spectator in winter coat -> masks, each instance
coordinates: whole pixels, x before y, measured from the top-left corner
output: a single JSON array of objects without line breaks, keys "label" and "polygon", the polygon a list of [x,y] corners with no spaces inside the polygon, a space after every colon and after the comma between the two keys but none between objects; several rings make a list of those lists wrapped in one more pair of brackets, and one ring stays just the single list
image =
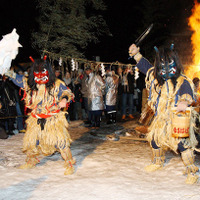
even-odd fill
[{"label": "spectator in winter coat", "polygon": [[14,125],[15,121],[15,116],[17,116],[16,107],[16,99],[14,91],[15,91],[15,85],[4,75],[1,80],[0,83],[0,101],[2,106],[1,110],[0,115],[3,119],[0,120],[4,129],[6,130],[8,136],[9,135],[14,135],[14,132],[13,132],[15,129]]},{"label": "spectator in winter coat", "polygon": [[129,119],[133,119],[134,118],[133,115],[134,97],[134,83],[135,79],[134,78],[134,74],[132,69],[128,67],[126,67],[123,73],[122,80],[122,119],[123,121],[126,117],[127,110],[126,110],[128,105],[128,115]]},{"label": "spectator in winter coat", "polygon": [[104,109],[103,95],[104,95],[105,84],[101,76],[97,74],[93,73],[90,67],[87,67],[86,69],[86,73],[88,76],[88,109],[90,113],[91,117],[91,127],[96,128],[100,127],[100,123],[102,112]]},{"label": "spectator in winter coat", "polygon": [[91,125],[91,118],[90,114],[92,113],[89,112],[88,105],[88,83],[89,77],[88,73],[89,75],[92,71],[91,66],[87,64],[85,66],[85,70],[83,75],[83,79],[81,81],[81,92],[83,100],[83,107],[85,111],[86,115],[86,119],[85,124],[87,124]]},{"label": "spectator in winter coat", "polygon": [[115,73],[114,71],[111,71],[110,66],[106,68],[106,72],[105,87],[105,103],[106,107],[107,123],[108,124],[116,123],[116,105],[118,89],[118,82],[119,78]]},{"label": "spectator in winter coat", "polygon": [[[63,80],[68,88],[72,91],[73,91],[73,86],[70,72],[68,70],[65,74],[64,78],[63,79]],[[73,110],[74,102],[71,101],[69,107],[66,109],[68,109],[67,112],[68,110],[68,114],[67,118],[69,122],[71,120],[74,119],[73,112]]]},{"label": "spectator in winter coat", "polygon": [[80,69],[78,70],[78,74],[75,78],[73,82],[73,92],[75,96],[74,101],[75,101],[74,104],[73,109],[74,119],[77,120],[82,118],[82,110],[81,106],[82,102],[81,84],[81,82],[83,78],[82,70]]}]

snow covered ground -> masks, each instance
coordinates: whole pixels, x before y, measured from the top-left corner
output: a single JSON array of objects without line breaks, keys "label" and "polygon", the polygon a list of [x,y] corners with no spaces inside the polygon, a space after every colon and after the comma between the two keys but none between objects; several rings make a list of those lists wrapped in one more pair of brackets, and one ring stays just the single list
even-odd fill
[{"label": "snow covered ground", "polygon": [[[185,185],[185,177],[182,173],[185,169],[180,157],[171,152],[167,152],[167,161],[165,167],[158,171],[151,173],[146,173],[143,168],[150,163],[151,153],[150,148],[148,143],[143,141],[135,141],[125,137],[121,138],[117,141],[113,140],[106,140],[106,133],[109,129],[110,131],[119,130],[115,133],[120,133],[119,126],[112,127],[112,125],[102,129],[102,136],[93,136],[89,130],[81,124],[83,121],[74,121],[70,123],[70,133],[74,141],[71,146],[72,153],[77,162],[75,166],[75,174],[64,177],[63,161],[58,153],[48,157],[38,157],[41,161],[36,168],[25,170],[18,169],[17,167],[24,162],[26,156],[21,152],[23,134],[17,134],[5,140],[0,140],[0,200],[38,200],[42,199],[47,200],[134,200],[186,200],[200,200],[200,183],[193,185]],[[129,126],[136,126],[136,122],[133,121],[119,125],[126,129]],[[200,155],[196,155],[196,162],[200,168]]]}]

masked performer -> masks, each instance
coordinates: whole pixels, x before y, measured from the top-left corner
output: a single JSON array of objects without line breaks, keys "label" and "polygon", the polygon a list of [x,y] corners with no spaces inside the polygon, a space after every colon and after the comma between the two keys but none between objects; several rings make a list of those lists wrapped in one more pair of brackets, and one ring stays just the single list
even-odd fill
[{"label": "masked performer", "polygon": [[10,76],[13,82],[24,90],[24,98],[27,108],[31,109],[30,115],[26,121],[27,127],[23,142],[23,150],[27,156],[25,164],[20,166],[21,169],[27,168],[31,168],[35,166],[39,161],[36,156],[41,153],[47,156],[52,154],[56,151],[60,152],[63,159],[64,159],[66,168],[65,175],[71,174],[75,171],[73,165],[75,162],[72,157],[70,149],[71,138],[68,132],[68,123],[65,116],[67,112],[61,111],[61,108],[66,107],[67,104],[74,96],[70,89],[66,87],[63,81],[56,79],[51,66],[47,60],[35,60],[35,61],[31,58],[33,62],[28,78],[17,74],[12,71],[7,72],[7,75]]},{"label": "masked performer", "polygon": [[176,153],[180,151],[183,162],[186,167],[186,171],[185,172],[187,175],[186,183],[191,184],[195,183],[198,179],[197,173],[198,169],[194,164],[194,155],[193,150],[197,142],[193,132],[191,132],[189,137],[182,138],[178,137],[173,137],[171,132],[172,120],[171,116],[172,112],[171,107],[176,107],[177,112],[184,111],[192,102],[194,100],[193,85],[192,81],[181,73],[181,69],[182,67],[179,61],[177,53],[173,50],[173,45],[169,48],[164,47],[159,49],[155,47],[156,52],[155,65],[154,67],[140,54],[139,49],[134,43],[129,48],[129,52],[130,56],[134,56],[134,58],[140,71],[146,74],[146,86],[149,91],[148,103],[155,113],[155,116],[151,124],[147,138],[150,143],[152,149],[153,155],[152,164],[145,168],[146,171],[154,171],[159,169],[163,167],[165,159],[165,152],[168,148],[172,150]]}]

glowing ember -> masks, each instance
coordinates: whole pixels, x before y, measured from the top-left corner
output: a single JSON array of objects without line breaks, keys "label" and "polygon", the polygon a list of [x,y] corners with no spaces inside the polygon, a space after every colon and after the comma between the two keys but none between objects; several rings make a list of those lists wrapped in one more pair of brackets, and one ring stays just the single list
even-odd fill
[{"label": "glowing ember", "polygon": [[197,0],[195,0],[195,4],[192,10],[192,14],[189,18],[189,20],[188,24],[193,32],[191,39],[191,40],[193,51],[192,59],[193,63],[187,70],[185,73],[186,73],[186,75],[193,79],[195,77],[196,77],[200,78],[200,3],[197,2]]}]

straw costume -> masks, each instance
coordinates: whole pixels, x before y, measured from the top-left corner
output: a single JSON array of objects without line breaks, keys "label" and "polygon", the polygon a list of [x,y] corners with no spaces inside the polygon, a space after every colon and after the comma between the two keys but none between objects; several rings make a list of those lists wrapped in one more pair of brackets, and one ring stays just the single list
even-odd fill
[{"label": "straw costume", "polygon": [[25,135],[23,141],[23,151],[27,154],[26,163],[20,166],[21,169],[27,168],[31,168],[35,166],[39,161],[36,156],[41,153],[47,156],[52,154],[56,151],[60,152],[63,159],[64,159],[66,168],[65,175],[71,174],[75,171],[73,165],[75,162],[72,157],[70,149],[71,138],[68,132],[68,123],[66,119],[66,112],[60,110],[62,107],[66,107],[67,103],[72,100],[74,96],[70,89],[66,87],[63,81],[56,79],[53,71],[51,66],[49,62],[45,60],[38,60],[34,61],[32,58],[33,65],[30,71],[28,79],[23,76],[16,74],[12,71],[10,71],[7,73],[11,78],[13,82],[24,90],[24,97],[25,103],[27,108],[31,109],[31,113],[26,121],[27,127]]},{"label": "straw costume", "polygon": [[135,58],[137,64],[138,69],[146,75],[146,86],[149,91],[148,103],[150,107],[154,110],[155,116],[149,128],[147,138],[150,143],[152,150],[153,156],[151,164],[144,169],[147,171],[154,171],[162,168],[164,164],[165,160],[165,150],[170,149],[176,153],[180,152],[183,162],[186,167],[186,174],[188,174],[186,181],[186,183],[191,184],[195,183],[198,179],[196,173],[199,169],[194,164],[194,155],[193,151],[198,142],[195,137],[194,131],[190,130],[190,136],[182,138],[172,136],[172,107],[176,107],[177,112],[181,111],[185,111],[188,106],[194,101],[194,90],[192,81],[181,73],[181,65],[179,61],[176,53],[173,48],[173,45],[169,48],[164,47],[159,49],[155,47],[156,52],[155,67],[154,67],[140,54],[139,49],[134,43],[129,49],[129,54]]}]

